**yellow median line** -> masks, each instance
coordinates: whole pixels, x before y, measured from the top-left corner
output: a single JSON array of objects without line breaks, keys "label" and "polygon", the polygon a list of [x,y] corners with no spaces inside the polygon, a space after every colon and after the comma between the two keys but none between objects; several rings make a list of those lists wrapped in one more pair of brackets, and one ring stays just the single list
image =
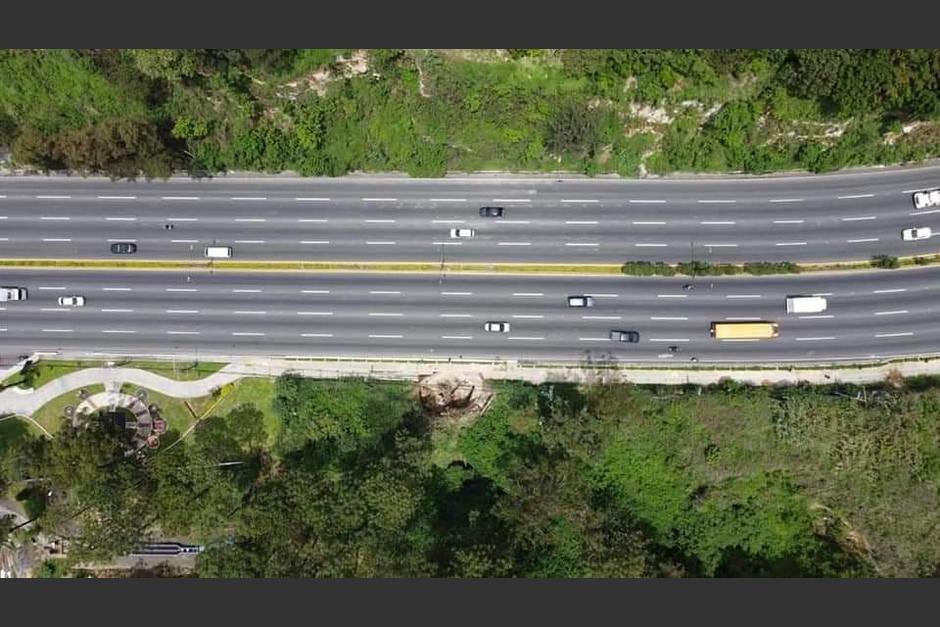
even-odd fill
[{"label": "yellow median line", "polygon": [[[323,261],[281,261],[131,260],[93,259],[85,260],[51,259],[0,259],[0,268],[28,268],[106,270],[188,270],[279,272],[360,272],[383,273],[438,273],[442,272],[461,273],[545,274],[570,274],[621,275],[622,264],[534,263],[453,263],[413,262],[345,262]],[[875,269],[868,260],[857,261],[809,263],[798,263],[801,272],[815,272]],[[925,256],[898,257],[901,267],[920,267],[940,264],[940,255]],[[917,263],[913,260],[917,258],[927,259],[927,263]],[[733,264],[740,267],[744,264]]]}]

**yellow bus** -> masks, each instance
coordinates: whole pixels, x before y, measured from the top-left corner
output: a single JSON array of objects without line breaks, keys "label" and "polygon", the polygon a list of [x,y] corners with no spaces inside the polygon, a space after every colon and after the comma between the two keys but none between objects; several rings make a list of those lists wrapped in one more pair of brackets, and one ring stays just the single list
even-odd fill
[{"label": "yellow bus", "polygon": [[767,339],[779,336],[778,323],[763,321],[754,321],[752,322],[712,322],[711,327],[711,334],[715,339],[722,340],[745,339]]}]

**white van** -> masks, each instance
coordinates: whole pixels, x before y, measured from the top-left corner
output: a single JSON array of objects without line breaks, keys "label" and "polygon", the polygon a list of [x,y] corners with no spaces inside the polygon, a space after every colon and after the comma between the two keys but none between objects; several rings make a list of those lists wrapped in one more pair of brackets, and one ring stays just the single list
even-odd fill
[{"label": "white van", "polygon": [[816,296],[788,296],[786,299],[786,307],[787,313],[818,313],[827,310],[827,301],[825,298]]},{"label": "white van", "polygon": [[205,247],[205,257],[210,258],[231,258],[233,253],[233,247],[217,246]]}]

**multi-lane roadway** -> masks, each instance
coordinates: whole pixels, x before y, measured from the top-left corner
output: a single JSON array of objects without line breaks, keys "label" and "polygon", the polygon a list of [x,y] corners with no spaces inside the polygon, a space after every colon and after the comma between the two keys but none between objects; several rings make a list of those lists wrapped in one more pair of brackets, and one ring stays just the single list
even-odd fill
[{"label": "multi-lane roadway", "polygon": [[[658,362],[688,365],[692,356],[703,362],[781,362],[858,360],[940,353],[940,268],[925,268],[900,271],[783,277],[698,279],[694,290],[682,290],[682,278],[524,277],[466,275],[296,274],[208,273],[17,270],[5,272],[5,281],[29,287],[29,301],[5,304],[0,313],[0,341],[5,362],[24,352],[86,352],[219,355],[250,354],[274,356],[399,357]],[[718,342],[709,336],[710,321],[756,319],[777,320],[781,336],[761,342]],[[792,293],[825,295],[830,306],[823,314],[785,314],[784,298]],[[620,344],[607,337],[614,329],[638,330],[642,338],[638,344]],[[567,295],[593,294],[596,306],[586,309],[568,308]],[[84,294],[85,308],[58,307],[59,295]],[[509,333],[487,333],[482,328],[486,321],[510,322]]]},{"label": "multi-lane roadway", "polygon": [[[681,288],[689,279],[603,277],[238,273],[195,270],[172,272],[6,270],[0,284],[28,288],[28,301],[0,303],[0,362],[31,352],[258,354],[300,356],[415,357],[658,362],[782,362],[855,360],[939,353],[940,268],[797,276],[696,279],[694,291]],[[12,177],[0,179],[0,258],[202,259],[205,245],[233,246],[236,260],[623,262],[630,259],[732,261],[784,260],[819,261],[866,259],[875,254],[926,255],[940,252],[936,241],[902,242],[901,229],[927,226],[940,233],[940,208],[915,209],[910,194],[939,185],[940,166],[806,177],[627,181],[474,177],[425,181],[402,178],[307,179],[272,177],[126,182],[60,177]],[[712,320],[775,320],[781,325],[779,338],[758,342],[718,342],[708,336]],[[805,315],[785,314],[784,298],[796,294],[825,294],[830,304],[824,313]],[[567,308],[566,296],[592,294],[597,305],[589,309]],[[609,340],[610,330],[639,331],[640,343],[623,344]],[[108,251],[113,242],[137,243],[137,255],[116,257]],[[59,307],[58,296],[85,295],[85,308]],[[510,322],[510,333],[487,333],[482,327],[488,321]],[[503,206],[503,218],[480,218],[482,206]],[[450,239],[451,228],[475,228],[473,239]]]},{"label": "multi-lane roadway", "polygon": [[[911,192],[940,185],[940,166],[811,177],[631,181],[481,178],[430,180],[348,178],[324,181],[277,177],[196,181],[179,177],[168,182],[113,182],[99,179],[15,177],[0,181],[0,257],[87,258],[110,257],[109,244],[119,241],[136,242],[140,259],[196,259],[209,244],[232,246],[238,259],[380,261],[622,262],[626,260],[784,261],[865,260],[876,254],[917,255],[938,252],[934,241],[903,242],[900,231],[911,226],[930,226],[940,234],[940,208],[915,209]],[[504,218],[480,218],[480,206],[502,206]],[[451,239],[451,228],[471,228],[477,232],[471,239]]]}]

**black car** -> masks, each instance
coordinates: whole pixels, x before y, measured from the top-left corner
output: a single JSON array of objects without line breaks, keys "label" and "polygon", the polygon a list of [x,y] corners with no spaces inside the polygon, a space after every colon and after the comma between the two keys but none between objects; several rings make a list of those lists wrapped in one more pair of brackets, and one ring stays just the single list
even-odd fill
[{"label": "black car", "polygon": [[635,331],[627,331],[611,330],[609,336],[610,339],[615,341],[629,343],[638,343],[640,338],[639,333]]},{"label": "black car", "polygon": [[493,217],[498,218],[503,217],[504,207],[481,207],[479,211],[480,217]]},{"label": "black car", "polygon": [[135,243],[127,242],[118,242],[111,245],[110,249],[113,254],[131,254],[136,253],[137,249],[137,245]]}]

